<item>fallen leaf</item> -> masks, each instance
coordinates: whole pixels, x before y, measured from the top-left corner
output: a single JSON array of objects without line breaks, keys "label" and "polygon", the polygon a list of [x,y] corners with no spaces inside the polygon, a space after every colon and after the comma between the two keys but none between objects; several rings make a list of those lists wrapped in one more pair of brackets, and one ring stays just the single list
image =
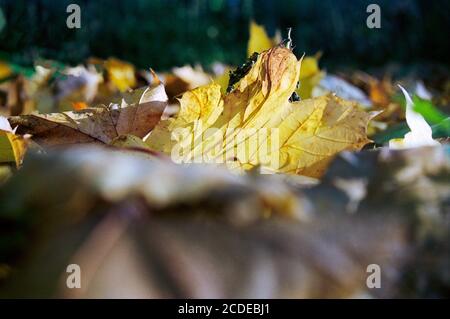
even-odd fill
[{"label": "fallen leaf", "polygon": [[27,138],[19,135],[15,135],[15,129],[14,131],[6,118],[0,115],[0,163],[14,162],[18,168],[22,163],[23,157],[26,151],[27,142]]},{"label": "fallen leaf", "polygon": [[320,53],[315,56],[307,56],[303,58],[300,73],[299,79],[300,83],[299,87],[296,92],[302,99],[306,99],[312,97],[312,93],[315,87],[318,85],[325,75],[325,72],[321,71],[318,65],[319,57],[320,59]]},{"label": "fallen leaf", "polygon": [[145,142],[154,150],[165,152],[178,162],[201,162],[226,163],[230,168],[249,169],[259,166],[264,170],[271,172],[284,172],[317,177],[321,175],[334,155],[343,150],[357,150],[370,141],[366,138],[366,127],[370,117],[368,113],[361,111],[356,103],[347,101],[331,95],[292,103],[288,101],[296,88],[301,63],[289,49],[278,46],[260,54],[257,60],[249,71],[238,83],[232,92],[222,97],[220,85],[214,83],[186,92],[180,101],[180,111],[176,117],[160,122]]},{"label": "fallen leaf", "polygon": [[117,137],[110,142],[110,145],[117,147],[126,148],[142,148],[147,149],[148,147],[143,141],[142,139],[136,136],[129,134],[125,134],[127,135],[121,135]]},{"label": "fallen leaf", "polygon": [[341,98],[350,100],[358,102],[360,105],[366,109],[373,105],[364,92],[357,87],[349,83],[343,79],[339,77],[334,75],[328,74],[321,79],[320,82],[312,87],[312,96],[314,97],[328,94],[329,93],[333,93]]},{"label": "fallen leaf", "polygon": [[135,70],[133,64],[128,63],[114,58],[110,58],[105,61],[104,65],[110,80],[118,89],[122,92],[134,87],[136,85]]},{"label": "fallen leaf", "polygon": [[247,50],[247,56],[251,56],[254,52],[259,53],[269,49],[279,43],[274,43],[274,40],[270,39],[265,30],[264,27],[257,24],[251,20],[249,28],[249,38]]},{"label": "fallen leaf", "polygon": [[400,86],[400,88],[405,97],[406,101],[406,121],[410,131],[405,135],[403,139],[399,138],[390,140],[389,143],[389,148],[396,149],[416,147],[427,146],[435,146],[441,144],[432,138],[432,129],[420,113],[417,113],[414,109],[414,104],[410,97],[408,93],[404,88]]},{"label": "fallen leaf", "polygon": [[52,146],[79,143],[109,143],[115,138],[121,135],[130,134],[137,136],[141,138],[147,135],[159,121],[162,114],[167,103],[167,98],[162,83],[154,88],[148,88],[144,90],[138,102],[134,104],[129,104],[125,101],[128,99],[132,101],[136,98],[132,95],[123,99],[121,105],[113,104],[107,107],[103,106],[99,107],[87,108],[83,110],[59,113],[41,114],[34,114],[12,117],[8,119],[12,126],[19,126],[18,132],[22,134],[31,134],[34,141],[43,146]]},{"label": "fallen leaf", "polygon": [[180,78],[172,74],[166,74],[163,78],[164,86],[165,84],[165,89],[169,98],[169,102],[175,100],[175,97],[179,96],[183,93],[189,90],[189,83],[186,82]]},{"label": "fallen leaf", "polygon": [[390,89],[391,87],[389,79],[386,78],[381,81],[371,78],[371,79],[368,84],[369,86],[369,92],[370,98],[373,102],[374,104],[379,106],[384,107],[388,106],[391,101],[391,97],[390,96],[391,94]]},{"label": "fallen leaf", "polygon": [[[303,58],[299,78],[300,84],[296,92],[303,100],[311,97],[312,91],[324,76],[326,74],[320,70],[318,63],[321,53],[319,53],[314,56],[307,56]],[[263,26],[261,26],[252,21],[250,24],[249,38],[247,52],[247,56],[249,57],[254,53],[260,53],[271,48],[280,43],[280,40],[276,38],[270,39]]]},{"label": "fallen leaf", "polygon": [[54,96],[55,101],[58,105],[58,111],[65,111],[72,110],[73,104],[81,102],[88,103],[93,101],[98,92],[99,85],[103,82],[103,76],[95,70],[95,69],[92,65],[87,68],[81,65],[73,68],[66,68],[60,72],[65,75],[61,78],[55,81],[54,88],[55,95]]},{"label": "fallen leaf", "polygon": [[201,66],[196,66],[194,69],[191,65],[186,65],[186,66],[174,68],[172,70],[173,74],[184,82],[188,83],[189,87],[187,88],[191,89],[207,84],[211,82],[211,76],[205,72]]},{"label": "fallen leaf", "polygon": [[10,81],[7,93],[7,99],[6,103],[8,108],[9,114],[7,115],[18,115],[29,110],[30,106],[28,95],[26,91],[27,85],[27,81],[25,77],[21,75],[19,75]]},{"label": "fallen leaf", "polygon": [[[449,133],[450,131],[450,125],[448,124],[449,116],[440,110],[430,101],[422,98],[418,95],[414,95],[412,100],[414,105],[413,110],[418,113],[422,115],[426,121],[432,124],[442,124]],[[422,95],[424,94],[422,91]]]},{"label": "fallen leaf", "polygon": [[227,66],[228,67],[224,67],[222,72],[221,73],[216,75],[213,79],[213,81],[221,86],[221,90],[222,94],[225,94],[227,90],[228,85],[230,80],[230,76],[229,74],[231,70],[231,68]]},{"label": "fallen leaf", "polygon": [[2,61],[0,61],[0,80],[2,80],[8,77],[13,73],[10,66],[6,63]]},{"label": "fallen leaf", "polygon": [[[61,151],[30,155],[20,173],[12,177],[0,190],[0,200],[4,208],[0,213],[0,223],[20,232],[22,240],[17,244],[11,240],[11,232],[0,232],[2,258],[9,251],[26,258],[10,275],[9,286],[2,286],[1,297],[131,297],[264,297],[332,297],[379,296],[392,297],[433,295],[443,297],[448,290],[448,238],[444,210],[449,187],[439,201],[442,209],[427,216],[439,225],[431,230],[432,237],[416,238],[411,230],[429,225],[426,221],[417,223],[415,211],[420,212],[420,205],[398,205],[405,197],[405,186],[419,183],[429,200],[435,196],[435,184],[447,185],[445,178],[448,174],[448,151],[443,148],[428,148],[394,152],[384,149],[376,152],[342,153],[328,172],[326,181],[310,189],[300,189],[282,180],[279,175],[266,176],[252,175],[238,176],[226,170],[203,165],[185,167],[165,161],[150,161],[124,152],[92,146],[80,146]],[[350,181],[355,178],[367,178],[370,186],[377,187],[368,196],[379,200],[362,203],[355,214],[347,214],[340,207],[339,191],[331,186],[337,178]],[[375,259],[382,269],[390,269],[383,279],[383,289],[375,290],[366,287],[367,267]],[[62,275],[70,262],[80,265],[84,272],[82,289],[68,289]],[[273,217],[269,218],[259,217],[264,210],[286,213],[286,207],[309,211],[307,219]],[[430,179],[434,191],[425,193],[422,178]],[[121,272],[124,285],[117,285],[114,280]],[[424,286],[421,291],[412,290],[414,283]],[[421,273],[409,271],[419,266]],[[268,290],[258,288],[269,283]]]}]

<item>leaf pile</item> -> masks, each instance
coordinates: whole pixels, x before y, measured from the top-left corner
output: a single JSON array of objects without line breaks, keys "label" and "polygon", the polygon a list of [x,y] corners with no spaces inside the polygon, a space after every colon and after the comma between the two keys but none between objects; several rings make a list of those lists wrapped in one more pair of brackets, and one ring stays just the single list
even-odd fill
[{"label": "leaf pile", "polygon": [[[431,92],[419,81],[405,86],[415,94],[411,99],[406,89],[401,96],[389,77],[380,80],[360,71],[350,74],[328,74],[319,68],[320,53],[297,59],[291,48],[291,40],[270,39],[261,25],[250,24],[249,60],[238,68],[216,63],[210,71],[198,66],[184,66],[160,73],[135,68],[132,64],[112,58],[106,60],[92,59],[74,68],[49,61],[37,63],[31,76],[16,72],[7,64],[0,64],[0,276],[0,297],[143,297],[212,298],[405,297],[448,297],[450,286],[448,271],[450,244],[449,234],[450,160],[448,120],[444,93]],[[82,266],[83,289],[68,290],[64,282],[65,267],[72,262]],[[375,291],[366,288],[367,266],[375,263],[382,268],[382,288]]]}]

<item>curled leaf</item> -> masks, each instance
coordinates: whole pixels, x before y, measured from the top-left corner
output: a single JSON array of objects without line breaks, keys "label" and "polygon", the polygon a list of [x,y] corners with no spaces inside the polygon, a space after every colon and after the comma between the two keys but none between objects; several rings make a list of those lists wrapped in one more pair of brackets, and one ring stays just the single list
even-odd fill
[{"label": "curled leaf", "polygon": [[146,142],[152,149],[168,153],[175,162],[203,162],[226,163],[229,168],[242,169],[249,169],[259,166],[269,172],[283,172],[317,177],[321,175],[334,155],[343,150],[357,150],[370,141],[366,138],[366,127],[371,115],[360,110],[355,103],[343,100],[332,95],[293,103],[288,101],[296,88],[301,63],[289,49],[278,46],[260,54],[250,70],[237,84],[232,92],[222,97],[219,85],[214,83],[185,93],[180,102],[181,108],[177,117],[159,123]]},{"label": "curled leaf", "polygon": [[403,139],[393,139],[389,141],[389,147],[395,149],[409,148],[413,147],[430,146],[441,145],[436,141],[432,137],[432,129],[425,120],[422,115],[414,111],[414,104],[408,93],[404,88],[400,86],[400,88],[405,97],[406,101],[406,121],[410,131],[405,135]]}]

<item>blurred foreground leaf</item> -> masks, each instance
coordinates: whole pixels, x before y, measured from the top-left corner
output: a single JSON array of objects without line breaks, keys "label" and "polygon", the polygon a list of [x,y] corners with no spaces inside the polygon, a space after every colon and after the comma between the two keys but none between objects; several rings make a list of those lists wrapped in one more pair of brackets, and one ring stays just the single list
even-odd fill
[{"label": "blurred foreground leaf", "polygon": [[[445,276],[449,241],[445,221],[448,216],[443,200],[449,193],[448,182],[450,161],[443,148],[428,148],[400,151],[344,153],[334,162],[321,184],[306,188],[285,180],[280,176],[234,175],[226,170],[205,166],[181,166],[128,153],[91,146],[29,157],[21,170],[0,189],[0,228],[9,230],[0,234],[1,262],[12,266],[8,282],[3,282],[0,295],[11,297],[195,297],[263,298],[274,297],[348,297],[365,296],[369,293],[381,297],[442,295],[450,285]],[[345,199],[346,189],[355,180],[366,181],[358,185],[369,188],[356,211],[346,215],[346,207],[353,201]],[[67,289],[65,268],[71,263],[80,264],[83,274],[83,289]],[[368,292],[366,266],[374,262],[382,267],[382,289]],[[420,267],[420,273],[410,272],[415,267]],[[276,212],[277,216],[266,218],[272,212]]]}]

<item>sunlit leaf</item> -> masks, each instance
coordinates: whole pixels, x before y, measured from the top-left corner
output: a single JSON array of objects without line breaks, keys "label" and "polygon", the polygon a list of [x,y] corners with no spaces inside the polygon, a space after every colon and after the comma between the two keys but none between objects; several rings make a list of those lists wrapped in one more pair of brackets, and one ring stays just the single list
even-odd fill
[{"label": "sunlit leaf", "polygon": [[423,99],[416,95],[413,98],[413,110],[418,113],[422,115],[429,123],[433,124],[437,124],[442,123],[446,129],[450,131],[450,127],[449,124],[446,124],[446,120],[450,118],[441,111],[435,107],[431,101]]},{"label": "sunlit leaf", "polygon": [[219,85],[214,83],[185,93],[180,101],[181,109],[176,117],[159,123],[147,140],[147,144],[153,149],[167,153],[176,161],[185,162],[201,161],[223,163],[232,168],[249,169],[259,165],[264,169],[275,172],[283,172],[318,177],[323,173],[328,163],[335,154],[343,150],[358,150],[369,141],[365,134],[370,115],[358,109],[357,104],[337,98],[331,95],[293,103],[289,102],[290,97],[296,88],[301,64],[288,48],[276,47],[260,54],[250,71],[239,81],[232,92],[222,97]]},{"label": "sunlit leaf", "polygon": [[421,114],[417,113],[414,109],[414,104],[406,90],[400,86],[406,100],[406,121],[410,131],[405,135],[403,139],[394,139],[389,141],[389,147],[397,149],[401,148],[405,148],[427,146],[432,146],[439,145],[439,142],[435,141],[432,136],[432,130]]},{"label": "sunlit leaf", "polygon": [[44,146],[48,146],[65,145],[77,143],[109,143],[115,138],[121,135],[130,134],[135,135],[142,138],[149,133],[160,120],[162,114],[167,104],[167,97],[161,84],[154,88],[145,90],[137,103],[128,105],[125,98],[120,106],[116,104],[112,104],[108,107],[103,106],[84,109],[80,111],[75,111],[59,113],[41,114],[34,114],[12,117],[7,120],[14,126],[19,126],[18,130],[24,134],[31,134],[33,141]]},{"label": "sunlit leaf", "polygon": [[5,117],[0,116],[0,163],[6,163],[11,162],[15,163],[18,168],[21,164],[26,151],[27,142],[25,137],[15,134],[15,130],[12,129],[8,121]]},{"label": "sunlit leaf", "polygon": [[251,56],[255,52],[260,53],[271,48],[272,47],[277,44],[271,39],[269,37],[266,32],[264,27],[255,23],[255,22],[251,20],[249,30],[249,38],[247,50],[247,56]]},{"label": "sunlit leaf", "polygon": [[318,65],[319,55],[315,56],[308,56],[304,57],[302,61],[299,79],[300,83],[299,82],[299,87],[297,90],[298,95],[303,99],[311,98],[313,89],[320,83],[321,79],[325,76],[325,72],[321,71]]}]

